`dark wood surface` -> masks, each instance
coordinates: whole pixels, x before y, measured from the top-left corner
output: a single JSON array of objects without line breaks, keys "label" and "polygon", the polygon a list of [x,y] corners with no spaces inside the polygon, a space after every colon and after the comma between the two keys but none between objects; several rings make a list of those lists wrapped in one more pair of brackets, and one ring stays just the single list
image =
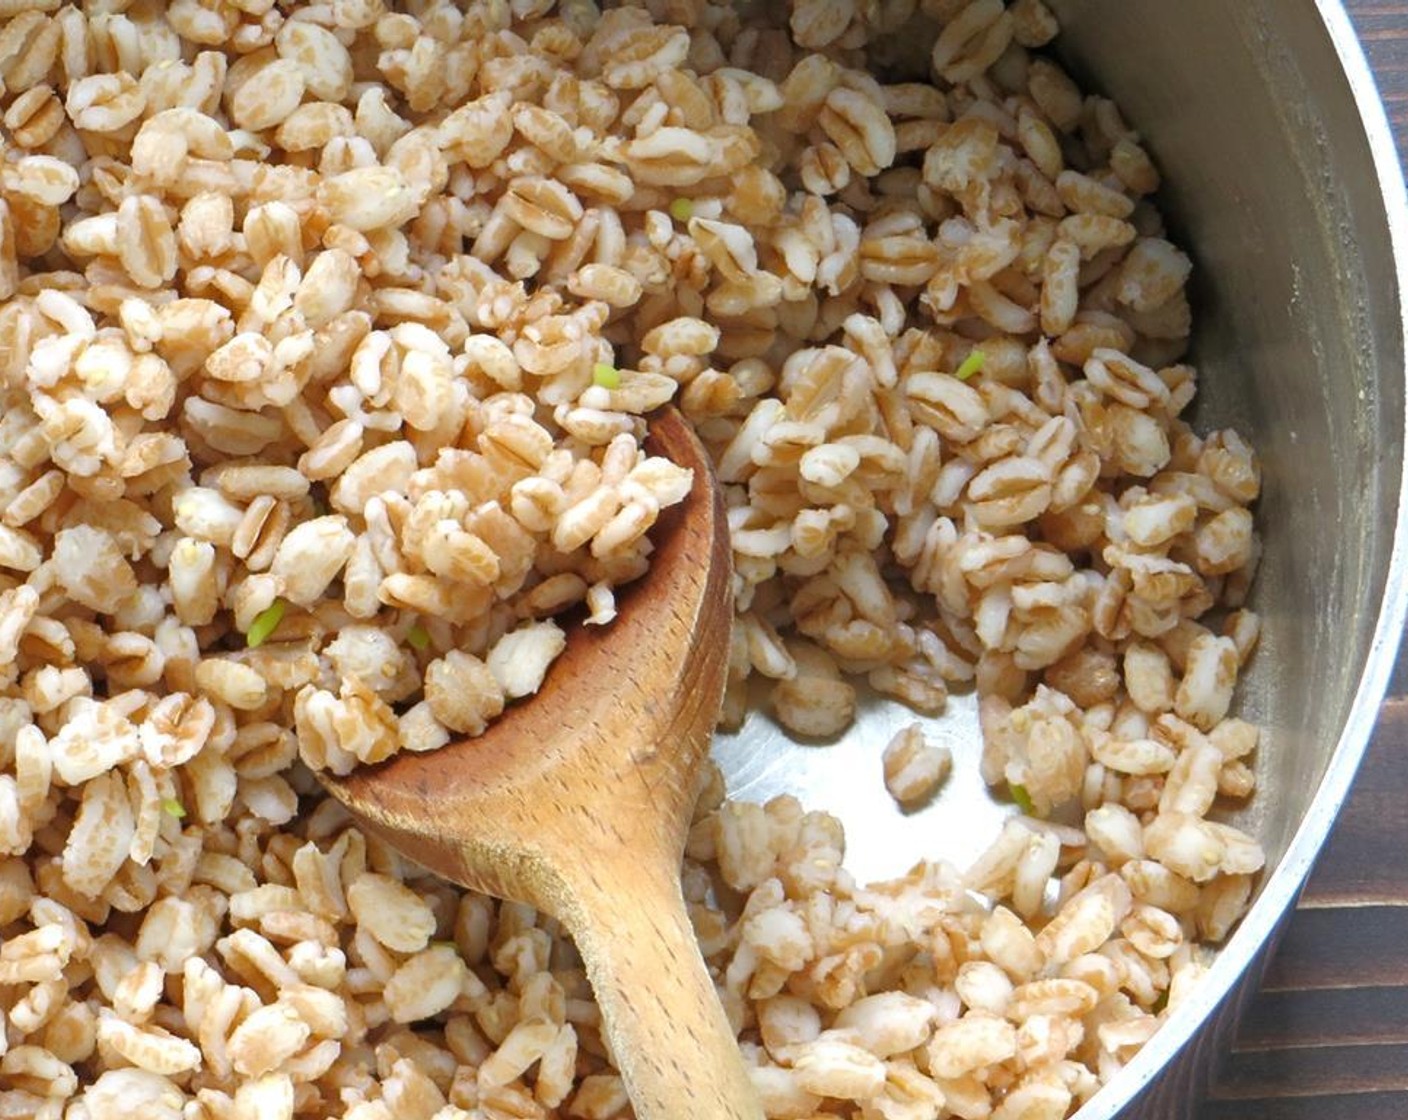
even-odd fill
[{"label": "dark wood surface", "polygon": [[[1200,1120],[1408,1120],[1408,655],[1400,659],[1367,756],[1341,820],[1332,835],[1214,1091],[1200,1112]],[[1395,128],[1401,152],[1408,153],[1408,1],[1346,0],[1363,41]]]}]

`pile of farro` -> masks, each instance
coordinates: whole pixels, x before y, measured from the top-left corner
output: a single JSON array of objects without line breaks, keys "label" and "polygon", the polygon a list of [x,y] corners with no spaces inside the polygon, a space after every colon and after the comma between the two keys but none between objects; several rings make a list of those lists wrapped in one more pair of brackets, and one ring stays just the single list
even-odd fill
[{"label": "pile of farro", "polygon": [[1257,461],[1235,432],[1198,436],[1179,417],[1192,398],[1186,256],[1163,238],[1152,161],[1117,111],[1037,53],[1057,29],[1039,0],[795,0],[794,4],[656,0],[601,11],[593,0],[332,0],[298,5],[267,0],[3,0],[0,31],[0,1116],[94,1120],[438,1119],[629,1115],[578,958],[553,921],[439,882],[356,830],[311,776],[470,735],[541,683],[564,637],[552,618],[573,605],[609,625],[616,587],[646,572],[651,524],[689,485],[687,472],[642,452],[643,413],[674,400],[710,446],[728,499],[739,615],[725,718],[741,718],[751,676],[771,678],[771,706],[790,729],[824,739],[848,726],[858,682],[932,715],[956,686],[982,696],[982,752],[954,760],[913,729],[876,748],[873,780],[912,804],[963,765],[1024,806],[972,869],[924,864],[900,881],[861,889],[843,869],[840,825],[784,797],[764,806],[723,801],[717,779],[699,806],[683,878],[698,933],[770,1118],[1057,1120],[1077,1108],[1152,1035],[1243,911],[1263,855],[1253,839],[1207,817],[1216,799],[1251,795],[1257,729],[1226,714],[1259,624],[1241,605],[1256,561]]}]

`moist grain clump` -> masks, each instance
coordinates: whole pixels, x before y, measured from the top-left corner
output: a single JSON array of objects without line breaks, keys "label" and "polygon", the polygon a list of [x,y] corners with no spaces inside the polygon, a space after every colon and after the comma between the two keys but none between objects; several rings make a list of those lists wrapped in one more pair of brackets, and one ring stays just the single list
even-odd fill
[{"label": "moist grain clump", "polygon": [[770,1118],[1060,1120],[1127,1062],[1186,995],[1247,906],[1262,850],[1212,810],[1253,793],[1258,729],[1230,714],[1235,685],[1260,631],[1244,601],[1257,561],[1258,460],[1235,431],[1197,435],[1181,417],[1197,388],[1186,354],[1190,265],[1150,202],[1160,177],[1137,132],[1039,52],[1057,31],[1042,0],[798,0],[739,7],[699,0],[600,7],[592,0],[18,3],[0,13],[0,1115],[59,1120],[610,1118],[630,1113],[579,958],[553,920],[440,882],[357,829],[312,777],[474,735],[551,674],[567,609],[609,626],[619,589],[649,570],[651,526],[688,492],[689,473],[643,450],[646,414],[673,401],[710,449],[727,502],[737,608],[725,718],[737,722],[757,677],[794,733],[826,739],[850,725],[862,686],[931,716],[960,688],[980,694],[983,744],[951,758],[912,731],[876,748],[874,774],[904,803],[922,802],[954,767],[974,767],[1023,806],[970,869],[926,862],[894,882],[861,887],[844,869],[840,824],[783,796],[764,806],[728,801],[715,774],[691,828],[683,882],[697,934]]}]

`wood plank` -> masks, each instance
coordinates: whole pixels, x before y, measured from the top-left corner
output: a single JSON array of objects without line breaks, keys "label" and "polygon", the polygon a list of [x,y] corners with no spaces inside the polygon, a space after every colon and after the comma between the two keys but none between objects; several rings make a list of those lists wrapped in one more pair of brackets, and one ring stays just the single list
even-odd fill
[{"label": "wood plank", "polygon": [[1408,1093],[1387,1092],[1383,1093],[1361,1093],[1323,1097],[1314,1097],[1241,1100],[1211,1100],[1202,1110],[1198,1120],[1404,1120],[1408,1115]]},{"label": "wood plank", "polygon": [[1324,1046],[1292,1052],[1258,1051],[1235,1053],[1228,1062],[1214,1092],[1214,1098],[1221,1100],[1277,1100],[1375,1092],[1408,1093],[1408,1045]]},{"label": "wood plank", "polygon": [[[1408,837],[1408,700],[1400,698],[1386,703],[1355,785],[1306,890],[1301,906],[1317,907],[1371,903],[1408,904],[1408,859],[1400,858],[1385,837]],[[1407,657],[1399,665],[1408,665]]]},{"label": "wood plank", "polygon": [[[1366,906],[1349,912],[1333,909],[1297,911],[1277,953],[1269,966],[1263,986],[1263,991],[1295,991],[1363,987],[1408,987],[1408,906]],[[1404,1015],[1408,1017],[1408,997]]]},{"label": "wood plank", "polygon": [[[1309,1047],[1336,1045],[1408,1044],[1408,992],[1401,988],[1357,987],[1337,989],[1261,992],[1243,1020],[1234,1049],[1239,1052],[1296,1050]],[[1294,1063],[1296,1055],[1282,1055],[1283,1060]],[[1349,915],[1342,914],[1339,919],[1348,921]]]},{"label": "wood plank", "polygon": [[1364,0],[1350,0],[1346,4],[1378,82],[1384,102],[1400,133],[1400,147],[1402,147],[1402,130],[1408,115],[1408,6],[1397,2],[1368,2]]}]

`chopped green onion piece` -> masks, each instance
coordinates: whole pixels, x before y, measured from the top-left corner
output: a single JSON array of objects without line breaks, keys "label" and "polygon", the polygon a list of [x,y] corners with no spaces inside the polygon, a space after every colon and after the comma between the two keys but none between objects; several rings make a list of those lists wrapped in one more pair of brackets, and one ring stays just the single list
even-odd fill
[{"label": "chopped green onion piece", "polygon": [[161,808],[165,813],[178,820],[184,818],[187,814],[185,808],[180,802],[174,799],[169,798],[162,801]]},{"label": "chopped green onion piece", "polygon": [[672,217],[679,222],[686,222],[692,217],[694,208],[691,199],[682,197],[674,199],[670,204],[669,211]]},{"label": "chopped green onion piece", "polygon": [[276,599],[273,603],[255,617],[246,634],[248,648],[256,648],[269,638],[279,625],[286,611],[286,603],[281,599]]},{"label": "chopped green onion piece", "polygon": [[966,381],[984,369],[986,355],[981,349],[973,349],[961,364],[955,374],[959,380]]},{"label": "chopped green onion piece", "polygon": [[415,624],[409,631],[407,635],[407,641],[416,651],[424,651],[430,647],[430,637],[428,632],[421,624]]},{"label": "chopped green onion piece", "polygon": [[595,385],[610,390],[614,390],[620,387],[620,371],[609,364],[602,362],[597,362],[593,368],[593,381]]},{"label": "chopped green onion piece", "polygon": [[1017,805],[1026,816],[1035,816],[1034,804],[1028,792],[1024,786],[1019,784],[1011,784],[1010,788],[1013,798]]}]

